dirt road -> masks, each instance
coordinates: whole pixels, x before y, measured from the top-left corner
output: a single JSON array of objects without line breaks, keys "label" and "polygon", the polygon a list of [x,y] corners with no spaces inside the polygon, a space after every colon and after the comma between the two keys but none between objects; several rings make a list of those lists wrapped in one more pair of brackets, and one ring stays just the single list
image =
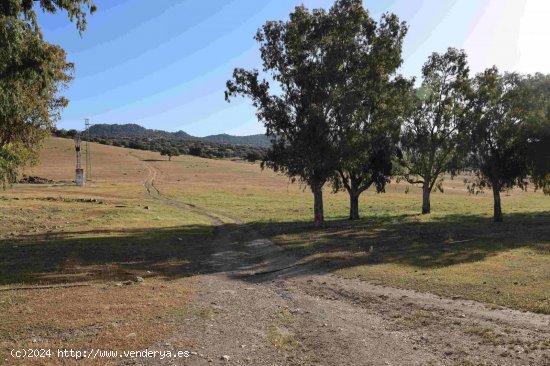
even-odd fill
[{"label": "dirt road", "polygon": [[122,364],[173,365],[389,365],[550,365],[550,316],[503,309],[492,309],[477,302],[443,298],[430,294],[379,286],[356,280],[342,279],[327,272],[323,268],[300,265],[292,256],[244,225],[229,228],[223,221],[242,224],[236,219],[173,200],[163,195],[155,184],[161,173],[153,164],[145,162],[150,173],[144,185],[151,196],[165,203],[204,215],[217,227],[216,236],[202,262],[212,270],[207,274],[181,279],[195,287],[195,294],[187,318],[179,331],[170,338],[150,346],[151,350],[190,350],[189,358],[147,360],[141,359],[125,360]]}]

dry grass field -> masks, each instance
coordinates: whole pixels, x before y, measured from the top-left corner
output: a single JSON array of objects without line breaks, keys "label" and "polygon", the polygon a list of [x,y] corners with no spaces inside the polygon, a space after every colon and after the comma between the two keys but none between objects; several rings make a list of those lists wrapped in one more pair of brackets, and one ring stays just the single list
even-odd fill
[{"label": "dry grass field", "polygon": [[[504,224],[492,223],[492,197],[488,194],[468,195],[461,178],[446,181],[444,194],[433,193],[431,215],[420,216],[420,191],[413,187],[407,192],[404,183],[389,185],[384,195],[366,191],[360,202],[362,220],[352,223],[346,220],[348,203],[346,194],[325,192],[326,227],[318,230],[312,226],[312,197],[308,190],[271,171],[261,171],[258,164],[182,156],[168,160],[156,153],[93,144],[93,180],[87,187],[73,187],[74,149],[72,140],[51,138],[45,143],[40,164],[25,173],[51,179],[57,183],[41,185],[20,184],[0,193],[0,331],[1,348],[0,364],[6,359],[6,351],[14,346],[87,347],[93,344],[102,348],[144,347],[172,333],[174,324],[189,312],[187,305],[195,290],[191,285],[171,280],[213,270],[200,261],[209,251],[208,244],[215,230],[213,222],[221,219],[231,231],[241,230],[234,222],[242,222],[270,238],[305,263],[316,264],[345,278],[357,278],[394,287],[431,292],[442,296],[482,301],[491,305],[550,314],[550,197],[537,192],[514,191],[503,195]],[[190,208],[167,204],[148,192],[149,184],[154,178],[154,186],[165,196]],[[139,275],[145,282],[135,282]],[[206,216],[195,207],[210,213]]]},{"label": "dry grass field", "polygon": [[408,187],[403,183],[389,185],[383,195],[368,191],[361,196],[360,207],[363,220],[354,224],[347,221],[348,199],[345,193],[334,194],[327,189],[325,195],[326,216],[329,220],[326,228],[317,230],[309,224],[312,219],[311,193],[297,184],[289,184],[288,180],[269,171],[260,171],[258,164],[181,157],[172,162],[155,162],[156,166],[164,172],[162,184],[165,193],[179,200],[225,213],[257,227],[266,235],[307,262],[317,262],[338,268],[337,273],[346,277],[355,277],[383,284],[432,292],[443,296],[471,299],[513,308],[545,313],[550,313],[550,197],[539,192],[515,190],[503,194],[503,204],[506,220],[501,225],[492,222],[492,195],[488,192],[472,196],[467,192],[463,176],[445,180],[444,193],[432,193],[432,215],[420,215],[421,191],[415,187]]},{"label": "dry grass field", "polygon": [[[192,253],[202,253],[204,244],[212,235],[212,226],[204,217],[166,205],[148,196],[143,184],[149,172],[141,159],[158,158],[157,154],[142,153],[142,157],[136,158],[127,150],[98,145],[94,147],[94,180],[85,188],[70,185],[75,157],[72,140],[52,139],[46,142],[40,165],[29,170],[27,174],[50,178],[58,183],[43,185],[18,185],[0,194],[0,337],[2,344],[0,363],[12,364],[6,352],[13,347],[54,348],[70,347],[83,349],[101,346],[107,349],[140,349],[170,334],[176,321],[185,316],[193,288],[165,280],[200,272],[200,263],[191,263]],[[133,283],[138,276],[146,279],[142,284]]]}]

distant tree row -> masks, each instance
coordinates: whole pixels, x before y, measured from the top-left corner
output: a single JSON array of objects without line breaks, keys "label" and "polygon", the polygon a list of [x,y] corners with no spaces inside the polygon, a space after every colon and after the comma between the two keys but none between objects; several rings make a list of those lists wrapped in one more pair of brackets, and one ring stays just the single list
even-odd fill
[{"label": "distant tree row", "polygon": [[402,46],[408,27],[393,14],[384,14],[378,23],[372,19],[360,0],[338,0],[328,11],[321,9],[310,11],[302,6],[296,7],[288,21],[268,21],[256,34],[263,63],[262,77],[258,70],[235,69],[232,80],[227,81],[226,100],[239,95],[249,97],[256,108],[258,119],[264,123],[272,144],[262,164],[308,185],[314,194],[314,220],[317,225],[324,223],[322,187],[329,183],[335,191],[346,190],[350,197],[350,220],[359,218],[359,195],[371,187],[382,193],[391,178],[400,179],[423,187],[422,214],[431,212],[430,195],[435,188],[441,190],[444,173],[454,174],[467,169],[473,173],[466,183],[471,193],[491,188],[494,199],[494,221],[502,221],[500,192],[515,187],[525,188],[530,179],[546,193],[550,193],[550,75],[501,73],[495,66],[470,77],[465,51],[450,48],[443,54],[433,53],[422,68],[421,80],[407,79],[396,73],[402,62]]},{"label": "distant tree row", "polygon": [[[89,140],[102,144],[129,148],[133,149],[154,151],[161,153],[161,155],[170,157],[182,155],[192,155],[207,158],[238,158],[250,161],[257,161],[262,159],[266,152],[265,148],[258,146],[225,144],[194,139],[170,137],[147,138],[143,137],[116,137],[98,136],[92,135]],[[73,138],[78,132],[75,130],[58,129],[52,128],[52,135],[64,138]],[[86,139],[85,133],[81,138]]]}]

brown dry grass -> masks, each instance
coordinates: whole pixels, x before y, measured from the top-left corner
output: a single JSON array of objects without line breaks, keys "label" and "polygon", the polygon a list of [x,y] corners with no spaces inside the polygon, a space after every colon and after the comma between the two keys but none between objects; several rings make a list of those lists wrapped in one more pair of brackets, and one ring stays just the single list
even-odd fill
[{"label": "brown dry grass", "polygon": [[[43,150],[41,163],[25,173],[57,180],[56,184],[38,185],[18,185],[0,194],[0,283],[4,289],[63,283],[81,283],[89,286],[12,291],[0,291],[0,364],[12,364],[17,361],[8,356],[11,348],[100,348],[108,350],[140,350],[168,337],[183,323],[193,288],[177,279],[201,269],[197,259],[204,252],[203,244],[212,234],[212,225],[203,217],[165,204],[148,196],[143,184],[149,173],[142,159],[159,157],[155,154],[93,144],[94,179],[87,187],[75,187],[69,183],[73,179],[75,158],[72,141],[67,139],[48,139]],[[144,277],[146,282],[118,287],[115,282],[133,279],[138,275]],[[38,359],[43,364],[75,364],[76,360]],[[96,360],[94,364],[101,365],[116,361]],[[27,364],[29,360],[20,360],[20,364]]]},{"label": "brown dry grass", "polygon": [[[174,330],[172,323],[181,318],[193,289],[174,280],[201,270],[213,229],[207,219],[192,212],[165,205],[147,195],[142,183],[150,173],[145,164],[150,164],[162,172],[156,183],[162,193],[183,202],[222,212],[254,225],[304,261],[315,261],[340,268],[338,274],[400,287],[431,291],[448,296],[459,296],[520,309],[550,312],[549,285],[550,256],[548,251],[550,198],[540,193],[513,191],[503,196],[505,223],[497,227],[491,223],[492,197],[488,194],[469,196],[460,178],[445,181],[445,194],[435,193],[432,199],[433,214],[426,216],[418,215],[421,201],[419,188],[412,187],[406,195],[404,183],[388,185],[385,195],[367,191],[361,198],[361,213],[365,219],[351,225],[346,222],[348,199],[345,193],[332,194],[325,189],[326,228],[316,230],[310,226],[312,197],[309,191],[270,171],[261,171],[258,164],[180,156],[170,162],[156,153],[93,144],[93,184],[83,188],[62,183],[50,185],[18,185],[0,195],[0,278],[5,287],[42,283],[85,282],[92,287],[0,292],[0,329],[3,351],[15,345],[47,344],[102,348],[148,346]],[[44,147],[41,164],[26,173],[69,183],[74,175],[74,150],[72,141],[67,139],[49,139]],[[146,276],[144,284],[114,288],[111,283],[136,276]],[[85,202],[92,198],[100,202]]]},{"label": "brown dry grass", "polygon": [[[132,183],[139,183],[143,181],[147,175],[147,170],[143,164],[132,155],[133,151],[129,149],[97,144],[91,144],[92,168],[93,182],[123,183],[127,182]],[[74,172],[76,159],[76,155],[72,139],[51,138],[47,140],[41,153],[41,160],[39,164],[26,170],[25,174],[46,177],[52,180],[70,182],[74,179]],[[151,153],[151,157],[159,155]],[[83,166],[85,160],[83,153]]]},{"label": "brown dry grass", "polygon": [[[107,350],[139,350],[149,347],[157,341],[169,337],[176,329],[180,328],[188,312],[188,303],[192,295],[192,288],[177,281],[148,281],[143,283],[120,287],[107,285],[98,285],[67,289],[49,289],[9,292],[0,294],[0,337],[5,359],[7,351],[13,348],[31,348],[36,349],[47,348],[53,350],[68,348],[79,350],[85,350],[101,348]],[[58,364],[78,364],[77,360],[63,359],[53,357],[40,360],[37,364],[51,365]],[[107,364],[116,364],[114,360],[99,359],[86,360],[86,364],[102,365]],[[26,364],[29,360],[20,360],[20,364]],[[173,346],[189,347],[193,344]],[[10,358],[8,364],[15,360]]]}]

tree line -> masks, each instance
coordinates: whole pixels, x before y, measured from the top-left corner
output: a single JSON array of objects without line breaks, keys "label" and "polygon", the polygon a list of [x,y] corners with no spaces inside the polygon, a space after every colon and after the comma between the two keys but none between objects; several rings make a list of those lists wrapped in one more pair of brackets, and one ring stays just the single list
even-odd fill
[{"label": "tree line", "polygon": [[[215,159],[218,158],[237,158],[253,162],[260,160],[265,154],[266,148],[260,146],[220,143],[189,137],[184,137],[172,136],[167,133],[165,137],[123,136],[115,136],[91,134],[90,141],[105,145],[158,152],[164,156],[172,157],[182,155],[190,155],[199,157]],[[63,129],[57,129],[53,127],[51,130],[52,135],[56,137],[67,138],[74,138],[79,132],[74,129],[67,130]],[[84,141],[88,139],[87,134],[83,133],[81,137]]]},{"label": "tree line", "polygon": [[[402,62],[402,47],[408,28],[395,14],[386,13],[377,21],[373,20],[360,0],[337,0],[329,10],[297,7],[288,20],[267,22],[256,34],[263,63],[262,76],[258,70],[236,69],[227,84],[226,100],[241,94],[251,99],[272,143],[268,153],[250,152],[250,159],[263,158],[262,166],[272,168],[308,185],[313,192],[315,223],[323,223],[323,187],[330,185],[334,191],[346,190],[350,197],[350,219],[359,218],[359,195],[371,187],[382,193],[390,179],[401,179],[423,186],[422,213],[431,212],[430,195],[434,189],[441,189],[444,173],[454,175],[463,170],[472,172],[467,188],[472,192],[491,189],[494,199],[494,216],[496,221],[502,221],[500,192],[515,187],[525,188],[529,182],[550,195],[550,76],[541,74],[529,75],[502,72],[493,67],[471,76],[464,51],[450,48],[444,53],[433,53],[422,68],[419,80],[397,74]],[[35,1],[5,0],[0,3],[0,176],[2,187],[15,181],[22,166],[36,161],[41,142],[50,132],[68,101],[60,94],[72,79],[74,65],[66,60],[66,54],[62,47],[45,42],[37,20],[36,8],[51,13],[64,12],[82,34],[86,28],[86,17],[97,9],[91,0],[41,0]],[[202,155],[205,150],[200,146],[188,147],[188,153]],[[174,154],[174,145],[158,147],[167,154]],[[142,142],[135,142],[137,147],[145,147]]]},{"label": "tree line", "polygon": [[346,190],[350,198],[350,219],[359,219],[359,195],[371,187],[382,193],[392,178],[422,186],[423,195],[421,213],[426,214],[431,212],[430,195],[434,190],[441,190],[444,174],[454,175],[467,169],[471,173],[466,184],[472,194],[490,188],[494,199],[494,221],[502,221],[500,193],[513,187],[526,188],[529,181],[550,195],[550,75],[525,75],[503,72],[494,67],[471,76],[465,51],[452,48],[443,53],[433,53],[422,67],[420,79],[404,77],[397,72],[402,63],[402,45],[409,27],[394,14],[386,13],[376,22],[359,0],[337,0],[329,10],[296,7],[287,21],[268,21],[255,35],[262,60],[262,72],[237,68],[227,83],[226,100],[239,96],[249,97],[273,144],[262,161],[262,167],[269,167],[309,186],[314,196],[314,223],[323,224],[323,186],[330,185],[334,191]]}]

